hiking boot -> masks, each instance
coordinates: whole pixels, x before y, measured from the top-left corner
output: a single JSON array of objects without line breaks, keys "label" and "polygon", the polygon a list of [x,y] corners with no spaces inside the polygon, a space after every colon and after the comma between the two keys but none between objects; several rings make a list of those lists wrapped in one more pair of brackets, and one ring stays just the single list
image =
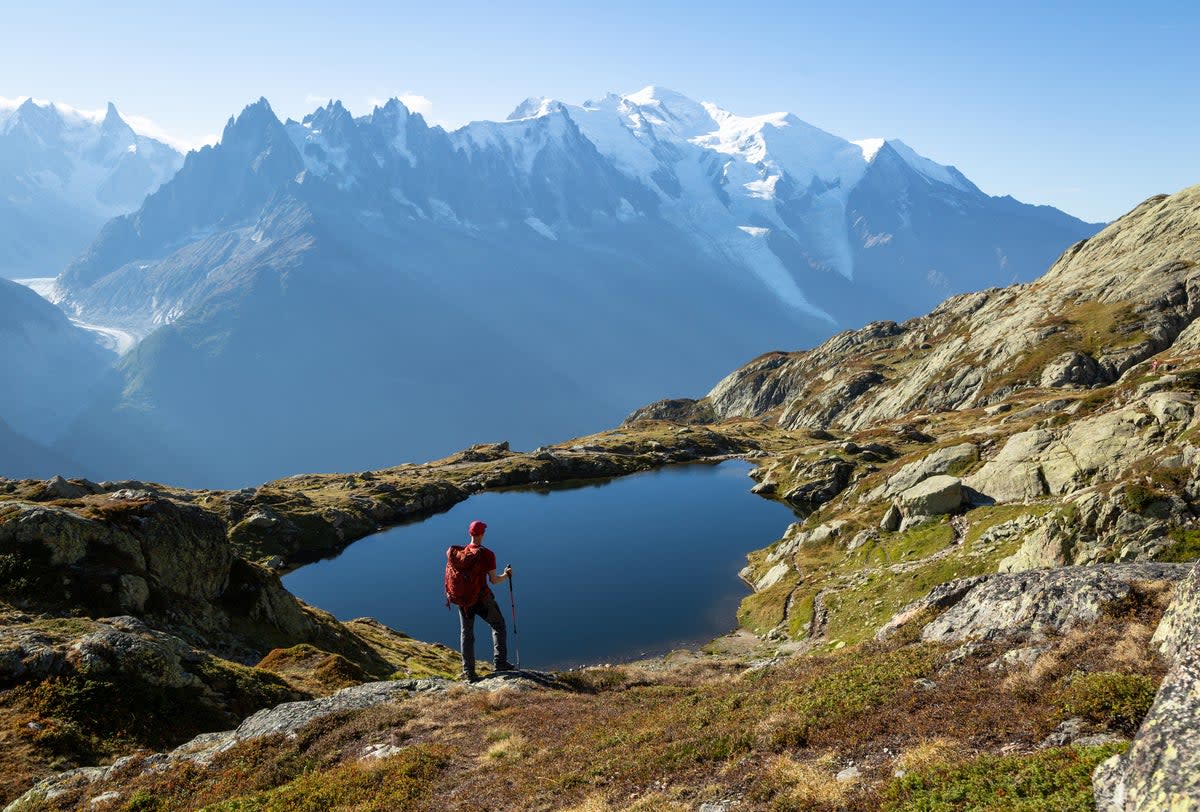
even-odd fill
[{"label": "hiking boot", "polygon": [[478,682],[481,678],[473,672],[462,671],[459,675],[459,679],[465,681],[472,683]]},{"label": "hiking boot", "polygon": [[512,671],[516,669],[512,664],[507,661],[502,661],[495,664],[494,671],[497,672]]}]

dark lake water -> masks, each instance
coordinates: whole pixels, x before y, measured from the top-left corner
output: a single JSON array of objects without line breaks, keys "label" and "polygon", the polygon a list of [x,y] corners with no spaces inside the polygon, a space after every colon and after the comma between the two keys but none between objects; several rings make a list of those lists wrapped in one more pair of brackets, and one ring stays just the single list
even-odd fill
[{"label": "dark lake water", "polygon": [[[788,508],[749,493],[748,463],[735,461],[712,465],[676,466],[596,484],[550,490],[483,493],[419,523],[401,526],[357,541],[337,557],[306,566],[283,578],[291,592],[344,620],[367,615],[414,637],[458,647],[457,610],[446,611],[442,584],[447,546],[467,543],[467,524],[478,518],[489,524],[484,543],[496,553],[499,571],[512,564],[519,636],[514,641],[508,584],[492,586],[509,624],[509,658],[515,662],[519,644],[522,667],[545,669],[628,660],[710,640],[735,627],[738,602],[750,591],[737,577],[747,553],[777,540],[794,517]],[[491,661],[490,628],[476,619],[476,648],[481,663]]]}]

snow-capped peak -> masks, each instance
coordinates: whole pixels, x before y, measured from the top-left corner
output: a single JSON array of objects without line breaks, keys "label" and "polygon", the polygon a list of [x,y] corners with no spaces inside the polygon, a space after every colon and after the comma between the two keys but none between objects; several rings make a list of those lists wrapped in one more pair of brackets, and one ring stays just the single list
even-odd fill
[{"label": "snow-capped peak", "polygon": [[102,124],[107,129],[114,129],[126,127],[128,126],[121,117],[115,105],[111,101],[108,102]]},{"label": "snow-capped peak", "polygon": [[912,169],[929,180],[948,185],[964,191],[972,191],[976,188],[953,167],[942,165],[921,155],[899,139],[869,138],[857,140],[852,142],[861,149],[863,157],[867,163],[873,162],[885,146],[889,148]]},{"label": "snow-capped peak", "polygon": [[541,117],[563,109],[563,105],[555,100],[545,97],[531,97],[526,99],[513,110],[507,117],[506,121],[516,121],[524,119]]},{"label": "snow-capped peak", "polygon": [[678,91],[655,85],[649,85],[633,93],[627,94],[622,98],[640,106],[655,105],[660,106],[669,106],[681,108],[698,106],[698,103]]},{"label": "snow-capped peak", "polygon": [[883,138],[870,138],[851,141],[861,149],[864,160],[869,163],[874,160],[875,156],[883,146],[886,140]]},{"label": "snow-capped peak", "polygon": [[919,173],[932,180],[964,190],[968,190],[967,185],[962,182],[961,175],[951,167],[944,166],[920,155],[905,143],[897,139],[888,139],[887,144],[911,167]]},{"label": "snow-capped peak", "polygon": [[679,137],[690,138],[712,131],[718,124],[704,104],[695,101],[676,91],[651,85],[623,97],[624,101],[636,108],[635,116],[643,118],[658,129],[667,131]]}]

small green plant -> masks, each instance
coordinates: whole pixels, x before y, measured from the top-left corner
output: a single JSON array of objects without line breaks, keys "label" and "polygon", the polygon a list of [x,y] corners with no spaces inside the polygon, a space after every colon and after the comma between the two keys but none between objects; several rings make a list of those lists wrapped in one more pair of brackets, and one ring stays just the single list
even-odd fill
[{"label": "small green plant", "polygon": [[156,812],[167,809],[167,806],[156,796],[144,790],[137,790],[129,799],[121,809],[124,812]]},{"label": "small green plant", "polygon": [[1141,483],[1136,482],[1126,485],[1124,492],[1124,501],[1127,509],[1135,513],[1142,513],[1149,507],[1168,498],[1167,494],[1157,489]]},{"label": "small green plant", "polygon": [[1080,717],[1090,722],[1131,734],[1136,730],[1152,704],[1156,691],[1156,684],[1150,677],[1139,674],[1125,674],[1110,672],[1100,672],[1076,676],[1066,687],[1060,700],[1060,705],[1065,715]]},{"label": "small green plant", "polygon": [[1026,755],[1006,756],[985,756],[963,763],[943,763],[913,772],[892,781],[884,790],[883,812],[956,812],[963,810],[986,812],[1089,812],[1095,808],[1092,789],[1091,774],[1097,764],[1115,753],[1123,752],[1127,745],[1123,743],[1089,748],[1057,748]]},{"label": "small green plant", "polygon": [[1175,528],[1168,534],[1173,543],[1161,551],[1155,558],[1160,561],[1181,563],[1193,561],[1200,558],[1200,530],[1185,530],[1181,528]]}]

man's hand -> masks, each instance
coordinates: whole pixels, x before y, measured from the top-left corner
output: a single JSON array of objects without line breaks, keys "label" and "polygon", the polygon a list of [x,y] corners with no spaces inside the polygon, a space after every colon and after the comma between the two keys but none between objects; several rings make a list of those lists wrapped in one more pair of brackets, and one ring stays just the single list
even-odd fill
[{"label": "man's hand", "polygon": [[510,577],[512,573],[512,569],[511,565],[507,565],[503,573],[504,577]]}]

